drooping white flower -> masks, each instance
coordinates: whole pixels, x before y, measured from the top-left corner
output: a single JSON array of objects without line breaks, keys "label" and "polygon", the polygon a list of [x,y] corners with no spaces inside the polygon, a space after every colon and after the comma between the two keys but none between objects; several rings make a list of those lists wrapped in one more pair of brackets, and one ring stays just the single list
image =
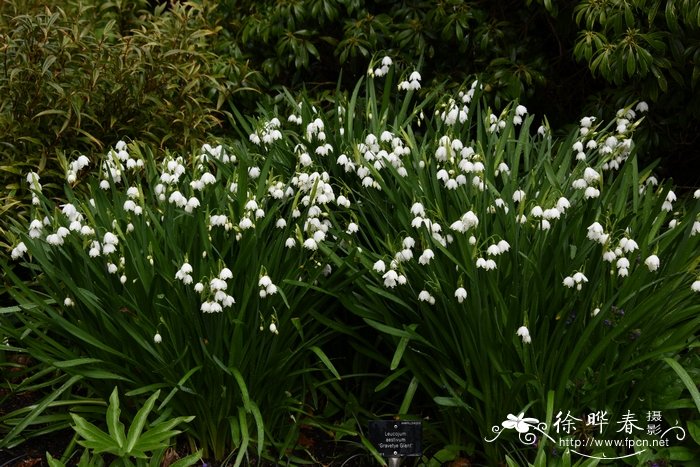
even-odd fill
[{"label": "drooping white flower", "polygon": [[676,201],[677,197],[673,191],[669,191],[662,206],[662,210],[669,212],[673,209],[673,205],[672,203]]},{"label": "drooping white flower", "polygon": [[574,281],[579,284],[582,283],[588,282],[588,280],[586,276],[582,273],[580,272],[576,272],[573,276]]},{"label": "drooping white flower", "polygon": [[110,232],[106,232],[103,238],[103,242],[104,244],[108,244],[117,245],[119,241],[117,236],[114,234]]},{"label": "drooping white flower", "polygon": [[568,199],[564,197],[560,197],[556,203],[556,207],[561,213],[565,213],[566,209],[570,208],[570,203]]},{"label": "drooping white flower", "polygon": [[501,250],[497,244],[491,244],[487,249],[487,255],[492,256],[496,256],[501,254]]},{"label": "drooping white flower", "polygon": [[341,195],[337,197],[336,202],[338,206],[343,206],[341,207],[349,208],[351,203],[350,202],[345,196]]},{"label": "drooping white flower", "polygon": [[469,211],[463,215],[461,219],[467,229],[469,229],[473,227],[477,227],[479,223],[479,220],[475,213],[470,210],[471,211]]},{"label": "drooping white flower", "polygon": [[21,258],[28,250],[24,242],[20,242],[12,251],[11,254],[11,258],[14,260]]},{"label": "drooping white flower", "polygon": [[272,282],[271,278],[267,275],[262,275],[259,280],[258,285],[260,287],[266,288],[272,284]]},{"label": "drooping white flower", "polygon": [[660,264],[660,260],[658,256],[656,255],[651,255],[645,259],[645,264],[651,272],[655,271],[659,268]]},{"label": "drooping white flower", "polygon": [[597,188],[591,187],[587,187],[584,192],[584,196],[586,199],[597,198],[600,196],[600,192]]},{"label": "drooping white flower", "polygon": [[614,251],[608,250],[603,253],[603,257],[604,261],[606,261],[612,263],[617,257],[616,253]]},{"label": "drooping white flower", "polygon": [[637,242],[632,239],[626,238],[628,237],[623,237],[620,241],[620,246],[623,250],[623,251],[627,253],[632,252],[638,249],[638,245]]},{"label": "drooping white flower", "polygon": [[404,249],[396,253],[395,258],[398,262],[406,261],[410,261],[413,257],[413,252],[412,250],[408,248],[404,248]]},{"label": "drooping white flower", "polygon": [[693,236],[694,236],[699,233],[700,233],[700,221],[695,221],[692,226],[690,235]]},{"label": "drooping white flower", "polygon": [[563,283],[566,287],[571,288],[575,285],[577,290],[581,290],[583,284],[589,281],[588,280],[587,277],[581,272],[576,271],[572,276],[566,277],[563,281]]},{"label": "drooping white flower", "polygon": [[100,256],[100,246],[99,242],[95,241],[93,241],[91,245],[91,247],[89,251],[89,256],[94,258]]},{"label": "drooping white flower", "polygon": [[525,193],[524,191],[519,189],[514,192],[512,197],[513,201],[517,203],[522,201],[525,197]]},{"label": "drooping white flower", "polygon": [[220,271],[219,276],[220,280],[227,280],[233,278],[233,276],[232,272],[229,268],[225,267]]},{"label": "drooping white flower", "polygon": [[431,297],[432,298],[431,294],[427,291],[426,290],[422,290],[419,294],[418,297],[419,301],[430,302]]},{"label": "drooping white flower", "polygon": [[158,332],[154,335],[153,340],[155,344],[160,344],[162,341],[162,337]]},{"label": "drooping white flower", "polygon": [[543,218],[546,219],[550,220],[555,219],[559,219],[561,215],[561,212],[556,208],[548,208],[543,211]]},{"label": "drooping white flower", "polygon": [[64,242],[63,237],[57,234],[48,234],[45,241],[51,245],[58,246],[63,245]]},{"label": "drooping white flower", "polygon": [[593,122],[594,120],[595,122],[595,117],[583,117],[580,121],[580,126],[586,128],[590,128]]},{"label": "drooping white flower", "polygon": [[228,288],[226,281],[222,279],[218,278],[212,278],[209,285],[210,289],[215,292],[218,291],[224,291]]},{"label": "drooping white flower", "polygon": [[243,217],[239,222],[239,226],[242,230],[246,230],[252,228],[254,225],[252,221],[249,217]]},{"label": "drooping white flower", "polygon": [[385,272],[386,268],[386,266],[383,260],[379,260],[374,263],[373,268],[376,272],[383,273]]},{"label": "drooping white flower", "polygon": [[572,182],[572,187],[575,189],[581,190],[582,189],[586,189],[588,186],[587,181],[581,178],[577,179]]},{"label": "drooping white flower", "polygon": [[454,295],[457,299],[459,303],[462,303],[467,297],[467,292],[465,288],[461,287],[460,287],[455,290],[455,291]]},{"label": "drooping white flower", "polygon": [[381,277],[384,279],[384,283],[385,287],[392,288],[393,288],[397,285],[398,277],[398,273],[394,270],[392,269],[388,271]]},{"label": "drooping white flower", "polygon": [[700,280],[695,280],[691,285],[691,290],[695,292],[700,292]]},{"label": "drooping white flower", "polygon": [[434,252],[430,249],[425,249],[421,255],[418,260],[419,264],[424,265],[426,265],[430,263],[430,262],[434,257]]},{"label": "drooping white flower", "polygon": [[526,343],[531,343],[531,337],[528,328],[524,326],[522,326],[516,331],[516,335],[520,336],[522,338],[522,342],[528,344]]}]

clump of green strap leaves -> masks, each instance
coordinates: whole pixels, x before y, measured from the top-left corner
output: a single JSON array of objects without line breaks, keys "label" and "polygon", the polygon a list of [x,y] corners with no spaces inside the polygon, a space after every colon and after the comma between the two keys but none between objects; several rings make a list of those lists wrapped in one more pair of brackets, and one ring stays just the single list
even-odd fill
[{"label": "clump of green strap leaves", "polygon": [[[121,412],[118,391],[116,386],[109,398],[106,414],[107,433],[77,414],[72,414],[73,428],[79,437],[78,443],[85,448],[78,463],[80,467],[105,465],[102,455],[106,453],[115,457],[110,465],[116,467],[135,467],[160,466],[167,449],[172,445],[172,441],[182,431],[175,429],[178,425],[190,422],[194,417],[182,417],[168,418],[162,416],[148,424],[148,418],[158,398],[160,391],[157,391],[146,400],[144,404],[137,412],[127,432],[124,424],[120,419]],[[198,451],[169,465],[177,467],[187,467],[193,465],[201,458],[202,452]],[[47,461],[51,467],[65,467],[65,463],[52,457],[47,452]]]}]

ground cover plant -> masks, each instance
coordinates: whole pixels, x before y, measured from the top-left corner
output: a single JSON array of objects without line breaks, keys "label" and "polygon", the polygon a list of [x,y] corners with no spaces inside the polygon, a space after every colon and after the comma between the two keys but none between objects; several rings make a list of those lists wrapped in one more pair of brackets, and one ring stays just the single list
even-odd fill
[{"label": "ground cover plant", "polygon": [[[493,464],[506,460],[553,465],[572,453],[545,443],[529,448],[500,426],[523,427],[525,413],[552,426],[561,410],[582,419],[586,413],[659,411],[691,423],[698,415],[684,391],[693,381],[682,365],[694,364],[695,337],[699,329],[698,200],[678,200],[670,185],[657,181],[651,168],[638,168],[633,137],[648,109],[645,103],[630,104],[609,121],[584,115],[571,135],[555,140],[545,119],[537,120],[517,101],[500,108],[489,107],[480,83],[426,87],[418,70],[401,70],[387,57],[376,59],[351,93],[338,93],[332,108],[316,107],[301,95],[285,93],[257,119],[237,115],[243,140],[224,146],[204,145],[195,152],[155,154],[149,144],[117,142],[101,163],[82,155],[71,161],[66,178],[81,179],[81,190],[67,183],[63,202],[45,197],[37,173],[25,175],[34,199],[30,222],[16,226],[11,257],[37,274],[29,286],[4,265],[19,306],[5,309],[1,329],[12,349],[28,352],[58,375],[53,393],[30,416],[24,412],[2,417],[9,443],[31,435],[39,423],[67,424],[68,416],[54,411],[65,404],[81,407],[68,390],[83,385],[94,399],[104,401],[116,383],[130,397],[162,390],[159,407],[178,417],[195,416],[186,429],[193,448],[203,448],[205,458],[244,462],[247,456],[292,461],[303,421],[328,427],[336,420],[319,410],[325,397],[354,402],[346,424],[334,427],[337,433],[361,434],[362,406],[370,407],[373,398],[385,401],[381,414],[424,417],[428,464],[468,458]],[[679,451],[658,451],[659,458],[677,458]]]}]

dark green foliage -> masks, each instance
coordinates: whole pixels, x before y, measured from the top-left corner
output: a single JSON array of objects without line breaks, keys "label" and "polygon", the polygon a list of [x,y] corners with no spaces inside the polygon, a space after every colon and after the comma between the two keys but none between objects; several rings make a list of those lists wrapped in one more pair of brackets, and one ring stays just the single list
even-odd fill
[{"label": "dark green foliage", "polygon": [[336,84],[339,71],[356,75],[366,72],[369,58],[378,51],[385,51],[394,58],[411,63],[423,62],[426,69],[434,76],[448,75],[457,79],[484,72],[493,89],[499,91],[499,96],[510,98],[532,93],[535,85],[543,82],[546,63],[540,51],[547,36],[537,32],[539,23],[547,18],[543,9],[527,9],[520,3],[517,12],[501,2],[443,0],[438,2],[424,1],[383,2],[356,0],[316,0],[312,1],[290,0],[280,2],[230,1],[222,2],[218,13],[225,15],[222,25],[267,77],[287,85],[304,82]]},{"label": "dark green foliage", "polygon": [[[105,2],[76,0],[67,2],[3,2],[0,6],[0,112],[0,185],[2,189],[0,214],[12,213],[12,217],[23,219],[26,209],[16,196],[23,193],[22,176],[31,170],[38,172],[49,191],[52,183],[61,183],[67,168],[65,159],[74,152],[94,154],[122,139],[139,139],[172,148],[189,148],[192,141],[200,142],[206,134],[218,131],[225,115],[221,105],[241,86],[240,82],[227,79],[240,71],[227,59],[219,60],[210,45],[220,30],[208,21],[212,15],[208,7],[194,4],[177,4],[166,10],[164,6],[148,12],[146,2],[139,0]],[[3,216],[0,226],[0,246],[4,250],[12,240],[6,238],[8,216]]]},{"label": "dark green foliage", "polygon": [[22,154],[56,149],[79,150],[104,147],[122,137],[145,138],[161,144],[183,145],[192,137],[200,137],[220,123],[220,101],[215,99],[226,91],[223,81],[214,71],[214,55],[208,50],[207,41],[216,31],[208,28],[202,9],[180,7],[165,13],[157,12],[127,31],[121,32],[122,25],[105,13],[102,23],[89,19],[94,7],[73,11],[47,7],[44,11],[1,18],[5,30],[0,77],[0,87],[5,98],[0,109],[0,128],[5,136],[5,149]]},{"label": "dark green foliage", "polygon": [[[632,1],[586,0],[578,3],[573,10],[574,20],[579,31],[573,50],[576,59],[587,64],[591,73],[604,79],[606,83],[600,94],[618,102],[623,100],[644,99],[651,101],[654,110],[653,131],[648,135],[649,143],[655,150],[654,157],[661,156],[672,169],[672,174],[687,184],[698,184],[698,177],[688,174],[687,156],[698,154],[695,148],[698,119],[694,110],[699,103],[697,91],[700,80],[700,3],[688,0],[640,0]],[[676,157],[681,152],[685,157]]]}]

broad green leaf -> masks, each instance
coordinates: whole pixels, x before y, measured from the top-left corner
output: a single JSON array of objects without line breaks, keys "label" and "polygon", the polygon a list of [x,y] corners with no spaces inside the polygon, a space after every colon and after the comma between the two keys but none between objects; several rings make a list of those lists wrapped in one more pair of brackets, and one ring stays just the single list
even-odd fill
[{"label": "broad green leaf", "polygon": [[120,411],[118,392],[117,387],[115,387],[110,396],[106,416],[109,435],[120,449],[124,448],[126,437],[124,424],[120,422],[120,417],[121,409]]},{"label": "broad green leaf", "polygon": [[160,394],[160,389],[150,396],[144,404],[138,411],[128,431],[126,442],[125,450],[128,454],[133,450],[137,443],[147,421],[147,418]]}]

